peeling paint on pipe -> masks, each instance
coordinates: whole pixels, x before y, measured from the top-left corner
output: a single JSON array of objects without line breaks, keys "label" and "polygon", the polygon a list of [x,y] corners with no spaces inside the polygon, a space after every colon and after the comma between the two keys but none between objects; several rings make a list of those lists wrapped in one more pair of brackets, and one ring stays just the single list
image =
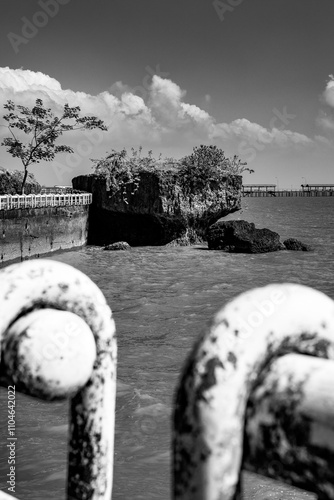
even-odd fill
[{"label": "peeling paint on pipe", "polygon": [[[0,271],[0,331],[1,349],[4,354],[10,352],[13,339],[13,331],[9,328],[20,317],[28,314],[35,310],[47,308],[70,312],[82,318],[94,335],[96,347],[96,357],[92,373],[87,383],[71,400],[71,412],[68,479],[68,499],[81,500],[110,500],[112,488],[116,379],[116,359],[117,353],[114,322],[109,308],[101,291],[87,276],[70,266],[52,260],[33,260],[10,266]],[[2,365],[1,370],[2,374],[6,366]],[[41,397],[45,396],[41,390]],[[29,388],[25,387],[27,393]]]},{"label": "peeling paint on pipe", "polygon": [[216,316],[211,328],[199,339],[186,363],[176,395],[174,418],[173,443],[173,493],[176,500],[232,500],[239,493],[243,451],[244,424],[246,413],[246,405],[262,371],[282,355],[293,352],[334,360],[334,302],[322,293],[304,286],[289,284],[277,284],[252,290],[239,296],[224,307]]},{"label": "peeling paint on pipe", "polygon": [[257,386],[252,393],[248,405],[247,411],[244,453],[245,467],[249,470],[268,476],[316,493],[319,499],[334,499],[334,361],[325,359],[297,354],[289,354],[279,358],[268,366],[260,375]]},{"label": "peeling paint on pipe", "polygon": [[[311,473],[312,489],[320,498],[334,500],[332,469],[334,446],[328,444],[321,433],[325,425],[328,438],[333,427],[333,403],[328,410],[327,403],[334,399],[326,380],[332,379],[334,371],[334,302],[322,293],[303,286],[286,284],[275,285],[253,290],[237,297],[218,313],[209,331],[200,338],[188,359],[182,375],[175,402],[173,441],[173,492],[175,500],[231,500],[240,497],[240,473],[246,454],[258,461],[260,452],[262,461],[269,442],[282,464],[289,458],[285,436],[291,441],[291,424],[306,433],[307,442],[314,452],[315,462],[301,450],[288,474],[270,474],[300,485],[296,476],[304,477]],[[25,392],[47,399],[72,395],[68,479],[68,500],[111,500],[116,382],[116,344],[114,323],[102,293],[85,275],[67,265],[52,261],[37,260],[11,266],[0,272],[0,338],[4,361],[0,368]],[[30,349],[31,355],[38,356],[39,349],[54,341],[64,317],[60,311],[68,311],[78,329],[84,326],[77,317],[82,318],[86,325],[82,346],[89,372],[93,363],[93,370],[86,384],[87,372],[83,372],[75,383],[56,373],[47,381],[49,374],[45,368],[43,384],[37,378],[38,364],[29,367],[30,376],[20,372],[20,365],[28,362],[23,350]],[[46,309],[54,309],[54,332],[42,338],[42,332],[50,319],[50,313]],[[280,413],[272,419],[279,397],[284,400],[280,408],[287,418],[281,423]],[[285,364],[288,353],[298,353],[298,363],[293,360]],[[294,467],[305,463],[305,470],[296,472]],[[68,362],[73,345],[66,344]],[[321,439],[327,455],[319,453]],[[58,393],[53,385],[56,379],[61,385]],[[0,491],[0,500],[7,500],[8,495]],[[90,331],[94,335],[96,347],[92,344]],[[273,402],[268,403],[267,397],[270,392]],[[265,427],[270,419],[269,431]]]}]

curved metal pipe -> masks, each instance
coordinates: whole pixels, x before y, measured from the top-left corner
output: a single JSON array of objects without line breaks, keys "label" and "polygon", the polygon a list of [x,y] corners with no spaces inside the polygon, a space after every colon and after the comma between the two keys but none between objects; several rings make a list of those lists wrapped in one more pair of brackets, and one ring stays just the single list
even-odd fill
[{"label": "curved metal pipe", "polygon": [[[73,313],[81,318],[88,326],[95,338],[96,354],[89,339],[86,343],[86,351],[92,349],[95,360],[92,373],[84,387],[71,399],[71,415],[68,474],[68,499],[74,500],[110,500],[112,488],[116,379],[116,359],[117,353],[114,322],[109,308],[101,291],[89,278],[79,271],[65,264],[49,260],[32,260],[6,267],[0,273],[0,303],[2,307],[0,315],[0,336],[3,358],[2,369],[7,371],[6,375],[19,385],[23,391],[39,397],[51,399],[60,395],[36,386],[30,391],[29,384],[24,378],[24,372],[20,371],[17,361],[20,357],[20,344],[26,335],[21,335],[24,331],[17,326],[16,321],[35,310],[47,308]],[[38,342],[43,342],[43,336],[38,336]],[[87,360],[91,359],[91,354],[87,352]],[[64,380],[64,391],[68,381]],[[72,387],[69,392],[76,390]]]},{"label": "curved metal pipe", "polygon": [[[247,405],[252,396],[267,408],[266,399],[262,398],[261,385],[270,369],[281,356],[293,352],[330,360],[334,360],[334,302],[322,293],[303,286],[286,284],[268,286],[245,293],[233,300],[217,314],[210,330],[199,339],[187,361],[176,396],[173,439],[174,455],[174,498],[178,500],[229,500],[237,497],[239,493],[245,431],[251,437],[258,420],[253,412],[249,421],[248,431],[245,422]],[[50,260],[37,260],[11,266],[0,271],[0,335],[2,355],[1,369],[24,392],[46,399],[61,397],[72,397],[68,481],[68,500],[111,500],[116,382],[116,350],[115,329],[110,310],[99,288],[85,275],[69,266]],[[43,368],[39,354],[54,340],[58,331],[67,325],[73,321],[81,333],[77,340],[64,341],[55,365],[63,366],[60,361],[70,362],[74,344],[81,340],[75,364],[87,364],[74,381],[55,369],[49,381],[49,362]],[[311,394],[311,404],[307,396],[298,406],[301,412],[307,412],[312,405],[314,386],[305,384],[307,367],[294,380],[297,387],[301,379],[306,396]],[[278,375],[268,380],[273,393]],[[327,368],[322,368],[320,380],[326,380]],[[274,368],[272,373],[285,373],[286,368]],[[7,494],[0,492],[0,500],[9,498]],[[331,362],[329,373],[334,373]],[[251,451],[256,455],[258,446]]]},{"label": "curved metal pipe", "polygon": [[271,363],[259,374],[259,378],[248,402],[246,417],[244,441],[243,468],[317,494],[317,499],[334,499],[334,361],[318,357],[293,353],[281,356]]},{"label": "curved metal pipe", "polygon": [[252,290],[241,295],[225,306],[216,316],[211,328],[196,344],[185,366],[177,392],[175,404],[173,439],[174,457],[174,498],[178,500],[232,500],[239,492],[239,480],[242,463],[246,405],[261,372],[280,356],[292,352],[310,355],[334,360],[334,302],[322,293],[304,286],[289,284],[276,284]]}]

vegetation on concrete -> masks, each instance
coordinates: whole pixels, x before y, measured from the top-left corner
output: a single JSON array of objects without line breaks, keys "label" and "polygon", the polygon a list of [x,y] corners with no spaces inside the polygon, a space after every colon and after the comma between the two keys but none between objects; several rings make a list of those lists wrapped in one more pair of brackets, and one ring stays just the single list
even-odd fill
[{"label": "vegetation on concrete", "polygon": [[130,155],[125,148],[120,151],[114,150],[103,159],[92,160],[95,174],[106,179],[107,189],[113,195],[121,193],[125,202],[128,203],[127,196],[127,187],[131,185],[133,195],[138,190],[140,179],[140,173],[167,170],[171,170],[178,174],[178,178],[185,194],[198,194],[212,187],[216,187],[228,177],[234,175],[241,175],[245,170],[252,174],[253,170],[246,167],[246,163],[241,161],[237,155],[231,158],[226,157],[224,151],[216,146],[201,145],[194,148],[191,154],[180,159],[168,158],[162,159],[161,154],[158,158],[154,158],[152,151],[148,152],[147,156],[143,156],[141,146],[137,151],[132,147]]},{"label": "vegetation on concrete", "polygon": [[208,189],[215,187],[222,183],[228,177],[232,175],[240,175],[247,170],[250,174],[254,171],[246,167],[247,163],[243,161],[236,155],[231,158],[226,157],[223,150],[214,145],[207,146],[202,144],[201,146],[193,148],[193,152],[189,155],[184,157],[180,160],[180,176],[182,185],[185,192],[196,194]]},{"label": "vegetation on concrete", "polygon": [[147,156],[142,156],[142,146],[137,151],[132,147],[130,155],[124,147],[121,151],[112,150],[105,158],[99,160],[95,159],[91,160],[93,163],[94,174],[106,179],[107,190],[113,195],[121,193],[125,202],[128,203],[127,196],[127,186],[131,185],[132,189],[131,194],[133,194],[138,190],[140,179],[140,173],[144,171],[154,171],[157,167],[162,158],[156,160],[153,156],[153,152],[149,151]]}]

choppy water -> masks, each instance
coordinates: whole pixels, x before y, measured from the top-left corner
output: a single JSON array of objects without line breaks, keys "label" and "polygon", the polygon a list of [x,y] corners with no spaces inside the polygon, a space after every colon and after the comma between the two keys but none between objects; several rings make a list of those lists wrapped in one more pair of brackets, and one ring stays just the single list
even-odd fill
[{"label": "choppy water", "polygon": [[[113,311],[117,327],[119,352],[114,485],[113,500],[167,500],[170,496],[170,420],[173,394],[182,364],[195,339],[206,327],[211,317],[227,300],[248,289],[274,282],[299,282],[323,291],[334,299],[333,265],[334,237],[334,198],[253,198],[244,200],[243,211],[229,216],[256,222],[258,227],[267,227],[280,233],[282,238],[295,237],[314,246],[314,253],[282,252],[259,255],[232,255],[199,247],[147,247],[135,248],[128,252],[106,252],[94,246],[54,256],[55,260],[70,264],[87,274],[100,287]],[[60,499],[65,497],[67,403],[45,403],[21,395],[17,400],[17,434],[18,438],[17,459],[17,497],[28,500]],[[308,498],[307,494],[296,492],[252,474],[244,474],[245,480],[244,494],[246,499],[297,499]],[[1,489],[6,487],[7,457],[4,446],[6,417],[3,404],[7,396],[1,389],[0,470]]]}]

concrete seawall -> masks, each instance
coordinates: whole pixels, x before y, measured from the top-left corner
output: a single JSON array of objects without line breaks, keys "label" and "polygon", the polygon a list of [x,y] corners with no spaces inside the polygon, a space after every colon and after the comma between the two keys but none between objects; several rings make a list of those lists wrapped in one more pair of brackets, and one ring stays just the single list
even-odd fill
[{"label": "concrete seawall", "polygon": [[50,252],[84,246],[87,242],[89,205],[67,206],[48,207],[2,210],[0,212],[0,268],[4,262],[16,259],[22,260],[31,257],[38,257]]}]

